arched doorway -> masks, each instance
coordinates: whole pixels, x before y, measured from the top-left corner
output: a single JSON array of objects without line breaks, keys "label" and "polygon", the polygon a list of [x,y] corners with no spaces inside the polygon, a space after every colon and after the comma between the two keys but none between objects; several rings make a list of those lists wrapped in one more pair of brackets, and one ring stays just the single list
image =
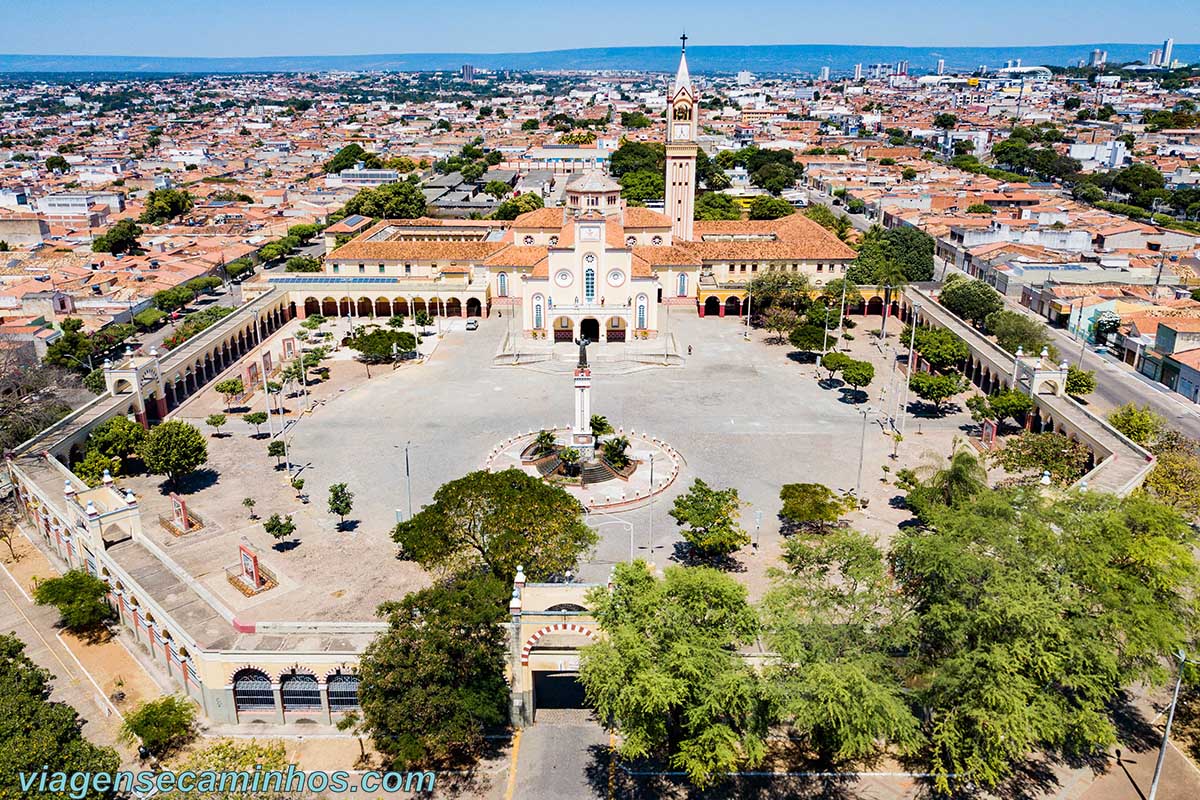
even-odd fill
[{"label": "arched doorway", "polygon": [[715,316],[719,315],[721,307],[721,302],[716,296],[710,296],[705,300],[704,307],[704,316]]},{"label": "arched doorway", "polygon": [[626,339],[626,323],[624,319],[619,317],[613,317],[608,320],[606,336],[607,341],[617,341],[624,342]]},{"label": "arched doorway", "polygon": [[462,309],[460,300],[457,298],[450,298],[445,301],[446,315],[450,317],[455,317],[462,316]]},{"label": "arched doorway", "polygon": [[382,298],[378,298],[375,302],[375,315],[378,317],[387,317],[391,316],[391,306],[389,300]]},{"label": "arched doorway", "polygon": [[322,300],[321,305],[321,312],[322,316],[333,318],[338,316],[338,307],[337,302],[335,299],[327,297]]},{"label": "arched doorway", "polygon": [[372,317],[373,305],[369,298],[358,298],[356,305],[356,314],[360,317]]},{"label": "arched doorway", "polygon": [[600,339],[600,328],[598,320],[594,318],[586,318],[581,321],[580,328],[580,335],[593,342],[598,342]]},{"label": "arched doorway", "polygon": [[304,300],[305,317],[321,313],[321,309],[320,302],[315,298],[309,297]]},{"label": "arched doorway", "polygon": [[468,298],[466,306],[468,317],[480,317],[482,314],[482,306],[481,301],[477,298]]},{"label": "arched doorway", "polygon": [[868,302],[866,311],[867,315],[878,315],[882,316],[883,310],[883,302],[881,297],[873,297]]},{"label": "arched doorway", "polygon": [[740,316],[741,308],[740,298],[731,296],[732,297],[727,298],[724,304],[725,312],[726,316]]},{"label": "arched doorway", "polygon": [[572,341],[574,337],[574,331],[571,319],[566,317],[560,317],[555,319],[554,324],[554,342],[567,341]]}]

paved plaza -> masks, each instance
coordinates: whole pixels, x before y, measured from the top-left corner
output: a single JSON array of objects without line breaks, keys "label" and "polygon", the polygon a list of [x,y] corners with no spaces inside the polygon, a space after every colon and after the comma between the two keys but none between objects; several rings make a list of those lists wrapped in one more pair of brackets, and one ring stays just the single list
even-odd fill
[{"label": "paved plaza", "polygon": [[[159,528],[150,533],[167,552],[245,620],[364,619],[377,604],[427,584],[430,578],[414,564],[396,560],[390,530],[409,507],[404,448],[408,447],[413,512],[429,502],[438,486],[485,465],[490,450],[509,436],[569,423],[573,409],[571,365],[578,349],[564,342],[561,360],[513,367],[493,363],[506,329],[501,319],[484,319],[476,331],[467,331],[462,320],[452,320],[425,363],[367,370],[344,348],[332,354],[330,380],[309,387],[314,412],[300,416],[303,397],[287,399],[289,458],[305,480],[303,504],[266,451],[266,427],[260,439],[239,417],[246,409],[263,407],[260,392],[231,412],[222,436],[210,438],[209,468],[188,482],[187,503],[206,522],[206,530],[177,539]],[[887,481],[898,466],[920,463],[930,450],[946,454],[967,419],[961,412],[938,419],[910,419],[898,461],[890,458],[894,445],[881,420],[889,409],[890,364],[866,333],[879,319],[869,317],[855,331],[851,354],[875,362],[877,375],[865,401],[819,382],[816,364],[799,362],[790,346],[775,344],[760,330],[747,339],[742,321],[676,315],[671,326],[684,364],[666,367],[596,359],[592,396],[593,412],[607,416],[613,425],[670,442],[682,459],[678,479],[652,503],[630,510],[589,515],[601,541],[579,570],[579,580],[604,581],[613,564],[637,556],[663,566],[686,555],[670,512],[673,499],[699,477],[717,487],[736,487],[745,503],[741,521],[757,544],[736,554],[736,568],[757,596],[780,550],[779,487],[788,482],[821,482],[839,491],[853,491],[859,480],[859,453],[865,441],[862,487],[871,505],[850,522],[885,541],[905,515],[887,504],[896,491]],[[279,587],[254,598],[242,598],[224,577],[244,542],[257,549],[265,566],[279,578]],[[259,516],[294,514],[298,541],[278,548],[240,503],[253,496]],[[151,512],[170,515],[170,502],[158,477],[126,478]],[[325,510],[328,485],[345,481],[355,494],[354,510],[344,528]],[[181,416],[206,430],[204,416],[223,409],[223,400],[208,388],[181,410]],[[621,344],[593,345],[596,356],[619,356]]]}]

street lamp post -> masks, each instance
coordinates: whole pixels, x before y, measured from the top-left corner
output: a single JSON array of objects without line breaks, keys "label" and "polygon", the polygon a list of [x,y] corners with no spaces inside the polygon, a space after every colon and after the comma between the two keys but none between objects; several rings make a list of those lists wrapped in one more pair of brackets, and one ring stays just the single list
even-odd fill
[{"label": "street lamp post", "polygon": [[1158,788],[1165,756],[1182,681],[1184,667],[1188,661],[1187,657],[1181,650],[1174,655],[1180,662],[1177,677],[1165,727],[1147,800],[1155,800]]},{"label": "street lamp post", "polygon": [[857,502],[861,505],[862,501],[862,483],[865,460],[865,442],[867,430],[867,419],[872,410],[869,406],[859,410],[863,417],[860,446],[860,455],[855,494]]},{"label": "street lamp post", "polygon": [[412,520],[411,480],[410,462],[409,455],[409,450],[411,442],[406,441],[405,446],[405,470],[406,482],[407,510],[408,518]]},{"label": "street lamp post", "polygon": [[914,303],[912,315],[910,317],[910,346],[908,358],[905,383],[903,388],[904,392],[904,401],[897,413],[900,419],[900,433],[903,437],[906,426],[907,415],[905,412],[909,389],[913,373],[915,342],[915,334],[917,326],[917,314],[921,307],[921,303]]}]

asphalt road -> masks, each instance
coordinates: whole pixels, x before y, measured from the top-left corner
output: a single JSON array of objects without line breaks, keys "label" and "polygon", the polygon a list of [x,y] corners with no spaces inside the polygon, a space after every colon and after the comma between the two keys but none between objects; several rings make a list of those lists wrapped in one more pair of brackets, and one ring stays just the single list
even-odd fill
[{"label": "asphalt road", "polygon": [[1060,357],[1096,373],[1097,385],[1096,391],[1084,399],[1094,412],[1105,415],[1114,408],[1127,403],[1148,406],[1168,420],[1173,427],[1187,436],[1200,439],[1200,407],[1164,386],[1138,373],[1111,354],[1100,355],[1084,342],[1073,337],[1067,331],[1047,325],[1045,320],[1010,298],[1005,297],[1006,307],[1042,322],[1059,351]]}]

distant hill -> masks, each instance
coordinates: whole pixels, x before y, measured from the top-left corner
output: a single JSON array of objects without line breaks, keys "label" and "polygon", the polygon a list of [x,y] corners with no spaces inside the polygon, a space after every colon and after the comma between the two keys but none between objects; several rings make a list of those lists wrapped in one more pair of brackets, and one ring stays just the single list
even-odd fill
[{"label": "distant hill", "polygon": [[[679,55],[676,47],[619,47],[561,50],[521,53],[427,53],[333,56],[292,56],[237,58],[163,57],[151,56],[0,55],[0,73],[62,73],[66,72],[121,73],[236,73],[259,72],[456,70],[465,62],[486,69],[541,70],[628,70],[662,72],[673,71]],[[970,71],[982,64],[994,69],[1011,59],[1020,59],[1024,65],[1071,65],[1088,56],[1093,49],[1107,50],[1110,63],[1147,59],[1150,51],[1162,44],[1101,43],[1036,47],[908,47],[836,45],[693,46],[689,51],[689,63],[695,73],[730,73],[744,69],[762,73],[814,73],[826,65],[836,74],[851,71],[855,64],[893,63],[908,59],[911,73],[929,72],[943,58],[949,71]],[[1200,45],[1175,45],[1175,57],[1185,63],[1200,61]]]}]

